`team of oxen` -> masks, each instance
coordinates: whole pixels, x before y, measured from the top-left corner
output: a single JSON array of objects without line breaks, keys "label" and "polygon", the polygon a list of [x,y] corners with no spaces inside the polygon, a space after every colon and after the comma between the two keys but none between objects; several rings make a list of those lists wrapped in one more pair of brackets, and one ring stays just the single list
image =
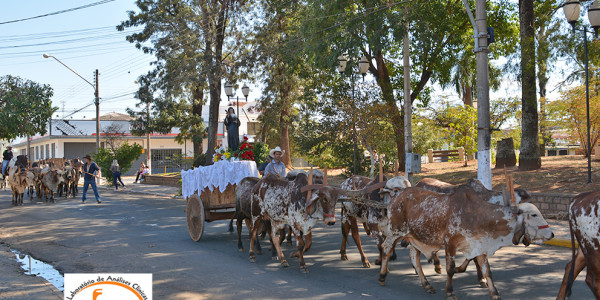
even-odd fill
[{"label": "team of oxen", "polygon": [[26,156],[20,155],[12,159],[9,163],[7,169],[6,174],[2,174],[3,189],[6,189],[6,183],[10,186],[12,193],[12,205],[23,205],[23,199],[26,193],[32,202],[34,193],[39,201],[40,200],[55,202],[54,195],[68,197],[70,196],[75,197],[78,192],[77,184],[81,176],[83,164],[80,159],[74,159],[66,161],[58,166],[51,162],[35,162],[29,166]]},{"label": "team of oxen", "polygon": [[[488,288],[491,299],[501,299],[492,279],[488,258],[503,246],[538,243],[554,238],[554,234],[536,206],[526,201],[529,195],[525,190],[513,189],[509,181],[503,193],[489,190],[474,178],[461,185],[454,185],[430,178],[423,179],[413,187],[405,177],[399,176],[388,179],[382,176],[372,179],[361,176],[352,176],[342,183],[340,188],[325,184],[327,179],[320,170],[309,174],[293,170],[286,178],[269,175],[261,179],[248,177],[239,182],[236,191],[236,214],[238,234],[238,249],[243,252],[241,237],[242,222],[245,222],[250,234],[249,258],[252,262],[256,261],[255,248],[261,252],[258,236],[262,231],[268,232],[271,239],[273,257],[277,256],[283,268],[289,266],[281,248],[286,229],[291,230],[297,241],[297,250],[290,257],[298,257],[301,271],[308,272],[304,258],[312,243],[312,230],[321,219],[327,226],[336,223],[336,203],[341,203],[342,240],[340,252],[342,260],[347,260],[346,245],[349,233],[354,240],[360,254],[363,267],[369,268],[371,264],[363,251],[358,227],[361,223],[366,233],[376,238],[380,255],[375,263],[380,265],[379,284],[385,284],[389,260],[395,258],[395,244],[410,248],[410,259],[424,289],[429,293],[436,292],[423,273],[420,258],[421,254],[434,263],[436,272],[441,273],[441,267],[437,253],[443,249],[445,253],[447,280],[445,291],[447,299],[456,299],[452,283],[453,274],[465,271],[471,259],[475,262],[480,286]],[[573,241],[577,241],[581,247],[573,252],[573,261],[567,265],[558,300],[569,294],[573,280],[584,267],[588,267],[586,282],[592,290],[596,298],[600,300],[600,258],[598,254],[600,247],[600,192],[576,196],[570,208],[570,222]],[[459,251],[467,258],[460,266],[456,266],[456,256]]]}]

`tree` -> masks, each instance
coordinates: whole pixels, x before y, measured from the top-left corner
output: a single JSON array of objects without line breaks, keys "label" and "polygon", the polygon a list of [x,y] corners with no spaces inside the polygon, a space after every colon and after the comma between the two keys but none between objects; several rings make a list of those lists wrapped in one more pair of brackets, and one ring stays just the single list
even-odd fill
[{"label": "tree", "polygon": [[519,170],[532,170],[541,168],[541,161],[539,149],[538,130],[538,117],[536,91],[536,79],[535,68],[536,64],[535,45],[534,8],[534,0],[519,0],[520,29],[521,43],[521,70],[522,102],[522,132],[521,145],[519,157]]},{"label": "tree", "polygon": [[[578,142],[587,150],[587,124],[586,95],[585,86],[577,86],[562,93],[559,100],[552,102],[548,105],[548,110],[554,125],[558,128],[564,128],[568,130],[571,142],[574,143]],[[590,139],[591,147],[590,152],[592,152],[595,146],[600,139],[600,96],[596,93],[590,92]],[[594,77],[590,82],[590,86],[596,86],[600,85],[600,80]]]},{"label": "tree", "polygon": [[94,159],[102,170],[101,174],[109,183],[113,182],[112,172],[110,170],[113,159],[117,159],[122,173],[126,173],[131,168],[132,164],[142,153],[142,146],[136,143],[130,145],[126,140],[125,142],[113,148],[102,148],[98,149],[98,153],[93,154]]},{"label": "tree", "polygon": [[[438,126],[442,127],[448,141],[456,147],[463,147],[465,151],[465,155],[469,156],[477,151],[477,110],[471,106],[467,105],[454,106],[448,105],[442,110],[436,113],[435,120]],[[464,166],[467,166],[467,160],[464,161]]]},{"label": "tree", "polygon": [[565,22],[555,16],[560,7],[556,1],[549,0],[543,1],[535,1],[535,8],[534,6],[535,17],[536,59],[539,100],[540,104],[539,125],[539,133],[541,138],[540,149],[540,153],[545,153],[545,145],[551,143],[551,135],[548,129],[549,125],[547,120],[546,107],[547,86],[549,79],[549,73],[554,69],[553,67],[559,56],[559,52],[554,45],[558,44],[561,36],[561,24]]},{"label": "tree", "polygon": [[51,106],[51,98],[53,95],[53,89],[48,85],[26,80],[11,75],[7,75],[0,78],[0,139],[12,140],[20,136],[33,136],[37,134],[45,135],[47,128],[46,126],[53,113],[59,108]]},{"label": "tree", "polygon": [[[154,103],[156,107],[157,129],[162,125],[167,127],[180,126],[193,138],[195,155],[199,155],[201,151],[202,128],[193,125],[203,122],[201,115],[205,91],[209,92],[209,117],[207,133],[208,145],[206,156],[206,163],[211,164],[217,140],[217,130],[220,122],[218,118],[221,93],[221,84],[228,61],[233,61],[231,54],[223,51],[238,49],[240,41],[229,43],[225,38],[232,37],[239,37],[236,30],[245,2],[240,0],[218,0],[196,1],[176,0],[170,1],[140,0],[136,2],[140,13],[129,11],[129,20],[123,22],[116,28],[121,31],[128,27],[144,26],[144,31],[127,36],[128,41],[135,43],[137,48],[156,56],[155,69],[144,76],[146,85],[152,93],[157,92],[161,94]],[[144,44],[148,42],[153,43],[152,49]],[[183,110],[187,113],[176,113]]]},{"label": "tree", "polygon": [[[373,75],[380,90],[382,100],[387,106],[386,117],[392,124],[397,157],[403,171],[404,165],[404,129],[403,112],[397,104],[403,100],[402,89],[403,76],[402,63],[402,40],[406,34],[404,24],[409,21],[411,64],[411,105],[418,99],[427,106],[429,100],[428,95],[428,83],[435,82],[443,85],[450,84],[454,68],[467,42],[466,37],[472,29],[461,0],[396,2],[364,1],[335,1],[313,0],[308,1],[305,16],[309,20],[302,23],[301,38],[305,43],[304,52],[315,69],[332,74],[332,69],[337,63],[337,57],[343,54],[353,58],[346,72],[349,76],[351,67],[356,71],[356,60],[363,55],[370,61],[368,72]],[[507,12],[507,6],[495,5],[494,10]],[[502,4],[508,1],[494,1]]]},{"label": "tree", "polygon": [[259,17],[255,19],[254,34],[252,41],[253,50],[251,56],[253,60],[247,61],[248,69],[258,73],[257,77],[261,79],[264,85],[263,95],[259,100],[260,106],[264,109],[260,118],[263,128],[263,142],[267,140],[266,133],[270,128],[277,128],[278,138],[277,143],[285,153],[282,160],[287,167],[291,167],[291,155],[293,147],[290,146],[290,133],[293,121],[298,111],[293,107],[299,101],[302,94],[302,81],[299,75],[303,67],[296,54],[290,51],[296,43],[287,39],[290,35],[294,37],[297,26],[298,13],[301,8],[301,4],[295,1],[282,2],[282,1],[265,0],[260,2],[261,6]]}]

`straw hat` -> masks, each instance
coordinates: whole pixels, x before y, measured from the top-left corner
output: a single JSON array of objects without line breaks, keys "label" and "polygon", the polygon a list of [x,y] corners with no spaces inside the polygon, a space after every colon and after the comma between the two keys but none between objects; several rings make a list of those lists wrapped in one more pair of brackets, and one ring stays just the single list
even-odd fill
[{"label": "straw hat", "polygon": [[284,155],[285,151],[286,150],[283,150],[278,146],[276,147],[275,148],[270,150],[269,155],[272,157],[274,157],[274,153],[277,152],[283,153],[281,154]]}]

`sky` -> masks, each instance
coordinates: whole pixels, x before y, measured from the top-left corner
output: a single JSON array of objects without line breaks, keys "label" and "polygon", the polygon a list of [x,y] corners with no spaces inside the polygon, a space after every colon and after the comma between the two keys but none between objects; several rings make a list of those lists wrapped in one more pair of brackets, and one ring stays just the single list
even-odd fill
[{"label": "sky", "polygon": [[[150,63],[154,57],[143,53],[124,39],[127,35],[140,30],[130,28],[123,32],[118,32],[115,26],[128,19],[127,11],[138,11],[133,0],[58,0],[54,1],[40,0],[4,1],[0,16],[0,76],[11,75],[50,85],[54,90],[53,105],[59,108],[54,117],[62,118],[87,119],[95,117],[94,96],[94,88],[58,62],[52,58],[43,58],[44,53],[54,56],[90,82],[94,82],[93,72],[99,69],[100,113],[119,112],[125,113],[125,107],[134,108],[137,101],[133,96],[137,88],[136,78],[151,69]],[[514,82],[506,82],[498,92],[491,92],[491,97],[520,96],[520,86]],[[452,89],[441,91],[438,87],[437,92],[441,96],[459,98]],[[260,96],[259,88],[249,83],[251,90],[249,101]],[[556,98],[559,93],[552,93],[549,98]],[[562,80],[553,76],[552,81]],[[241,97],[241,90],[236,93]]]},{"label": "sky", "polygon": [[[153,57],[144,53],[126,40],[126,36],[142,29],[129,28],[122,32],[116,31],[116,26],[128,19],[127,11],[138,11],[133,0],[59,0],[53,1],[29,0],[27,1],[3,1],[3,7],[0,13],[0,76],[9,75],[17,76],[43,84],[49,84],[54,90],[52,104],[60,109],[52,117],[57,118],[90,119],[95,117],[94,90],[92,86],[52,58],[43,58],[44,53],[52,55],[94,85],[94,70],[99,69],[100,114],[115,112],[126,113],[126,107],[134,108],[138,101],[133,97],[137,89],[136,79],[151,69],[150,63]],[[257,88],[249,84],[251,88],[249,100],[257,98]],[[237,90],[237,95],[242,96],[241,91]]]},{"label": "sky", "polygon": [[[134,29],[127,29],[126,33],[117,31],[115,26],[127,19],[127,11],[137,9],[132,0],[99,0],[77,1],[71,0],[49,1],[5,1],[0,16],[0,76],[9,75],[17,76],[43,84],[49,84],[54,90],[53,105],[60,109],[55,115],[63,116],[63,106],[65,118],[95,118],[94,88],[57,61],[52,58],[43,58],[44,53],[54,56],[90,82],[94,83],[93,74],[97,68],[99,72],[100,114],[114,111],[125,112],[125,107],[134,107],[137,101],[133,96],[137,88],[135,80],[150,69],[151,56],[144,54],[125,39],[126,35],[132,33]],[[37,18],[30,18],[89,5],[96,4],[89,7]],[[79,109],[83,110],[70,116],[73,111]]]}]

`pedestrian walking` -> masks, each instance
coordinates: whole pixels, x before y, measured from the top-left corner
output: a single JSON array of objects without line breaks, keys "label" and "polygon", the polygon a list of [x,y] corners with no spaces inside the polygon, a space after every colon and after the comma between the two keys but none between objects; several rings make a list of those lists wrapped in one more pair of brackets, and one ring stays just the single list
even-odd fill
[{"label": "pedestrian walking", "polygon": [[13,157],[12,146],[7,146],[7,148],[3,153],[2,172],[3,176],[4,175],[8,164]]},{"label": "pedestrian walking", "polygon": [[89,153],[84,157],[85,163],[83,167],[84,177],[84,181],[82,199],[82,204],[85,204],[87,191],[90,184],[91,185],[96,199],[97,203],[101,203],[102,202],[99,195],[95,179],[98,175],[100,169],[96,163],[92,159],[91,155]]},{"label": "pedestrian walking", "polygon": [[114,159],[113,161],[110,169],[112,173],[113,177],[113,181],[115,188],[116,191],[118,191],[118,183],[119,181],[123,188],[125,188],[125,186],[121,178],[120,166],[119,165],[117,159]]}]

